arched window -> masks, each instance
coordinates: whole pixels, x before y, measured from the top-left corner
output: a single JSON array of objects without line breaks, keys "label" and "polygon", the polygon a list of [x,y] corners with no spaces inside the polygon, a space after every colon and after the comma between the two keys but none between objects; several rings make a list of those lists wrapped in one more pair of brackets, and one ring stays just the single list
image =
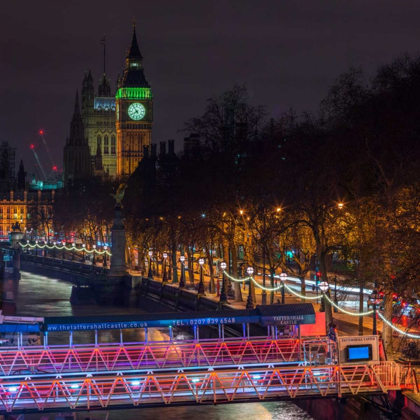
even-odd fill
[{"label": "arched window", "polygon": [[116,154],[116,139],[114,135],[111,138],[111,154]]},{"label": "arched window", "polygon": [[104,139],[104,154],[109,154],[109,141],[108,136],[105,136]]},{"label": "arched window", "polygon": [[102,142],[101,136],[98,135],[97,138],[97,146],[101,147],[101,140]]}]

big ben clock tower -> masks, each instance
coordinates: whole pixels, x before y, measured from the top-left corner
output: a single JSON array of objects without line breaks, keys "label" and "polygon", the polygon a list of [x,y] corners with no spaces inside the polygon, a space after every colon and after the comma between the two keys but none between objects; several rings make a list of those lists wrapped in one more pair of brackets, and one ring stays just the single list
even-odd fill
[{"label": "big ben clock tower", "polygon": [[143,58],[140,51],[137,41],[135,26],[135,21],[133,24],[133,35],[131,45],[126,60],[124,74],[120,80],[116,94],[116,120],[117,142],[117,177],[122,180],[126,179],[133,173],[142,157],[143,146],[150,146],[153,121],[153,99],[150,85],[145,77],[142,62]]}]

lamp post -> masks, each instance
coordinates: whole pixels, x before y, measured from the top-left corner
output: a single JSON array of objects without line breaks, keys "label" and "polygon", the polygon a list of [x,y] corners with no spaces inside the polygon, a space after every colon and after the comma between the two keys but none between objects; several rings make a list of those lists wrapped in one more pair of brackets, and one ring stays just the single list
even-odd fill
[{"label": "lamp post", "polygon": [[153,251],[150,250],[148,253],[149,258],[148,271],[148,277],[149,279],[153,279],[153,274],[151,266],[152,262]]},{"label": "lamp post", "polygon": [[222,287],[219,300],[219,304],[227,303],[228,301],[226,291],[225,279],[225,275],[224,273],[227,267],[227,265],[225,261],[221,262],[220,266],[222,270]]},{"label": "lamp post", "polygon": [[167,283],[168,281],[166,269],[166,260],[168,256],[169,255],[165,252],[162,254],[163,258],[162,264],[163,266],[162,283]]},{"label": "lamp post", "polygon": [[105,244],[104,246],[104,258],[103,267],[106,268],[107,268],[107,248],[108,248]]},{"label": "lamp post", "polygon": [[56,242],[54,240],[53,245],[53,257],[54,259],[56,255],[55,252]]},{"label": "lamp post", "polygon": [[95,260],[96,246],[94,243],[92,246],[93,250],[93,253],[92,266],[96,265],[95,264]]},{"label": "lamp post", "polygon": [[376,315],[378,299],[378,295],[377,290],[373,290],[370,296],[373,306],[373,335],[377,335],[377,319]]},{"label": "lamp post", "polygon": [[[335,305],[339,306],[338,305],[337,294],[337,277],[335,274],[334,281],[335,285],[334,292],[334,301]],[[337,307],[334,306],[334,312],[337,313],[338,311]]]},{"label": "lamp post", "polygon": [[198,262],[199,262],[200,268],[200,279],[198,289],[198,296],[206,296],[205,291],[205,289],[203,279],[203,271],[204,259],[202,258],[200,258]]},{"label": "lamp post", "polygon": [[285,285],[284,287],[285,281],[286,281],[288,276],[287,275],[285,272],[282,272],[280,275],[280,279],[282,283],[281,296],[281,303],[284,304],[285,302]]},{"label": "lamp post", "polygon": [[83,243],[82,246],[82,262],[84,265],[85,261],[85,254],[86,244]]},{"label": "lamp post", "polygon": [[62,242],[63,249],[62,256],[62,260],[66,259],[65,258],[65,248],[66,250],[65,242]]},{"label": "lamp post", "polygon": [[167,265],[167,281],[171,281],[172,279],[172,267],[171,267],[172,253],[170,259],[168,254]]},{"label": "lamp post", "polygon": [[72,261],[74,261],[75,253],[75,243],[72,243]]},{"label": "lamp post", "polygon": [[184,268],[185,256],[183,255],[180,256],[181,270],[181,275],[180,279],[179,288],[185,288],[185,266]]},{"label": "lamp post", "polygon": [[322,293],[323,294],[321,299],[322,301],[322,302],[320,310],[321,312],[325,311],[325,295],[327,292],[329,288],[329,284],[326,282],[324,281],[319,284],[319,287]]},{"label": "lamp post", "polygon": [[[254,305],[252,295],[251,284],[252,280],[249,278],[249,284],[247,301],[246,305],[246,309],[254,309]],[[253,275],[254,271],[253,267],[248,267],[246,271],[249,277],[250,277]]]}]

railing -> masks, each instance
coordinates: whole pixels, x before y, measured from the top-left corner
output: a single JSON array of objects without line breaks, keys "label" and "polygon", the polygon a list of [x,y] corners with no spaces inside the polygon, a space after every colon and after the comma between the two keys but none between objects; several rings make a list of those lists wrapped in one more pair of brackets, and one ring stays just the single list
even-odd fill
[{"label": "railing", "polygon": [[67,409],[105,409],[113,407],[127,408],[131,406],[160,406],[172,404],[182,405],[208,403],[225,403],[288,399],[303,397],[353,396],[362,393],[381,393],[400,389],[398,365],[393,362],[384,362],[377,365],[285,367],[278,368],[266,367],[215,371],[203,370],[183,372],[138,374],[134,373],[95,377],[91,375],[71,378],[33,379],[29,377],[21,381],[0,382],[0,406],[4,411],[9,412]]},{"label": "railing", "polygon": [[75,261],[59,258],[54,258],[50,256],[41,256],[25,253],[21,253],[21,260],[28,263],[39,264],[45,267],[64,269],[82,274],[89,276],[92,271],[97,272],[107,271],[108,269],[100,265],[87,264],[82,261]]},{"label": "railing", "polygon": [[335,344],[328,339],[311,340],[258,338],[253,338],[248,340],[235,338],[221,340],[217,339],[195,341],[97,344],[87,345],[32,347],[18,348],[2,347],[0,354],[0,374],[7,376],[25,373],[34,375],[39,374],[59,374],[69,372],[94,372],[123,371],[147,369],[189,368],[199,366],[233,366],[266,363],[326,364],[325,356],[330,355],[330,361],[335,351]]}]

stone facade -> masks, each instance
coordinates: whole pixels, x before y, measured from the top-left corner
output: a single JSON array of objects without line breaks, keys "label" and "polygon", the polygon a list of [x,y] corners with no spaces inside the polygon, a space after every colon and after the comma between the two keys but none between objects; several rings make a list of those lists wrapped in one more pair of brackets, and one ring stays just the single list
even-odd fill
[{"label": "stone facade", "polygon": [[82,117],[85,129],[85,134],[90,150],[92,168],[94,167],[96,154],[99,146],[101,154],[104,172],[108,174],[112,178],[116,176],[117,164],[117,143],[115,105],[115,96],[112,95],[109,78],[107,79],[105,73],[100,80],[97,92],[94,91],[93,78],[90,71],[84,75],[82,94]]},{"label": "stone facade", "polygon": [[38,231],[40,236],[46,237],[49,229],[52,229],[53,216],[52,207],[55,195],[55,191],[39,191],[34,192],[22,191],[13,191],[0,193],[0,240],[8,240],[8,235],[12,229],[12,225],[19,222],[22,233],[32,228]]}]

